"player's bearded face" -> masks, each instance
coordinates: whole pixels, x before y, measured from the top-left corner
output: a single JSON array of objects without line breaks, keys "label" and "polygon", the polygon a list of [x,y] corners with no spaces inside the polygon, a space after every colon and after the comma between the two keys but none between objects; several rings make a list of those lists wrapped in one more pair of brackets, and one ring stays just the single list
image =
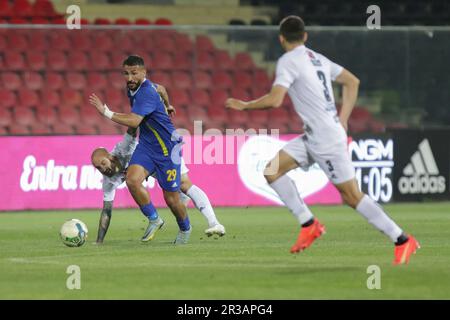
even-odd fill
[{"label": "player's bearded face", "polygon": [[144,67],[140,66],[129,66],[125,65],[123,70],[123,74],[125,78],[127,84],[127,88],[131,90],[136,90],[141,84],[145,78],[146,72]]},{"label": "player's bearded face", "polygon": [[110,157],[104,157],[100,159],[99,159],[97,163],[95,163],[95,167],[104,175],[110,177],[117,173],[121,170],[120,163],[118,163],[112,156]]}]

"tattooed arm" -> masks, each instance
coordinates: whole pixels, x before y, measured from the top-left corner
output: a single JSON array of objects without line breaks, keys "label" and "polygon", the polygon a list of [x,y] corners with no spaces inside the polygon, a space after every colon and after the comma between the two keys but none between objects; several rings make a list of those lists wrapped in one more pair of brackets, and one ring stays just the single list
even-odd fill
[{"label": "tattooed arm", "polygon": [[103,207],[100,218],[98,232],[97,241],[95,241],[99,244],[104,242],[103,241],[109,227],[110,222],[112,214],[112,207],[113,201],[104,201]]}]

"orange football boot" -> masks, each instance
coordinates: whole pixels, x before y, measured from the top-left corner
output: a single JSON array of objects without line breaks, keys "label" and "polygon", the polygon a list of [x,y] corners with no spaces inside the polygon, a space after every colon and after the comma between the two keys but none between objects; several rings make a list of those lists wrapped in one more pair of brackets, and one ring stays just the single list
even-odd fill
[{"label": "orange football boot", "polygon": [[416,239],[412,236],[408,235],[409,239],[405,243],[401,245],[395,246],[395,250],[394,252],[395,258],[393,262],[394,265],[405,264],[407,264],[411,255],[412,254],[416,252],[416,250],[420,248],[420,246]]},{"label": "orange football boot", "polygon": [[291,248],[290,253],[297,253],[304,250],[310,246],[314,241],[316,239],[325,233],[325,227],[315,218],[313,224],[307,227],[302,227],[299,234],[296,242]]}]

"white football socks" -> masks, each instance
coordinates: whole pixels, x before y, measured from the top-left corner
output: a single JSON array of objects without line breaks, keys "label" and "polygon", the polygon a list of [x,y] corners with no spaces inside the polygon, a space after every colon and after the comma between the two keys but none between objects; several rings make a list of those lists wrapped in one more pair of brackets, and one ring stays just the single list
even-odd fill
[{"label": "white football socks", "polygon": [[400,235],[402,234],[402,230],[400,228],[384,211],[379,204],[372,199],[368,195],[364,195],[364,196],[358,204],[356,210],[367,219],[369,223],[382,232],[391,238],[391,240],[395,243]]},{"label": "white football socks", "polygon": [[191,198],[193,202],[196,207],[203,215],[207,220],[209,227],[219,224],[219,223],[215,215],[214,211],[208,198],[204,191],[193,184],[188,190],[186,194]]},{"label": "white football socks", "polygon": [[288,208],[298,221],[301,225],[312,219],[314,217],[309,209],[300,196],[296,187],[294,181],[285,174],[269,185],[276,191],[280,198],[283,202]]}]

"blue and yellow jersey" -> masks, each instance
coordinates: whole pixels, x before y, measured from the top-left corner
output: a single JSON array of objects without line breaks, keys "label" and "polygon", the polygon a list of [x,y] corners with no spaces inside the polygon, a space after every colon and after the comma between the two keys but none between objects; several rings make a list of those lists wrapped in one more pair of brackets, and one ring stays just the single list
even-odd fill
[{"label": "blue and yellow jersey", "polygon": [[140,125],[139,144],[141,144],[151,151],[153,157],[162,158],[169,157],[173,147],[182,141],[182,137],[176,132],[174,127],[167,112],[162,99],[156,90],[156,85],[145,79],[135,92],[128,90],[128,95],[131,107],[131,112],[144,117]]}]

